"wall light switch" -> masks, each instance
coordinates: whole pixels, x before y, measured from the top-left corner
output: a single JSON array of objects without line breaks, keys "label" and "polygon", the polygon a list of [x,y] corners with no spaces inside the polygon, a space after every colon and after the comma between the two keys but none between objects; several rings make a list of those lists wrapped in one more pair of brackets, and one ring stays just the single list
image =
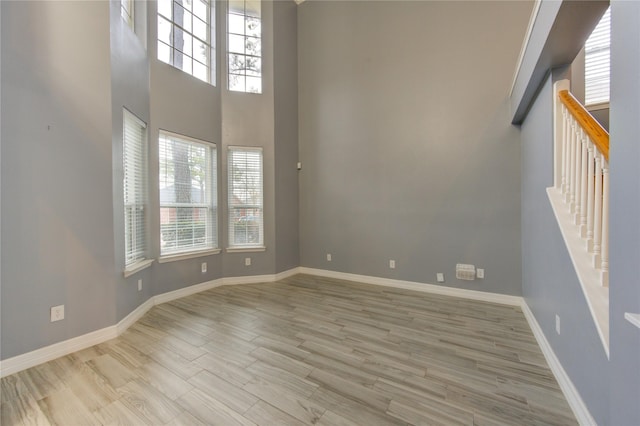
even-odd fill
[{"label": "wall light switch", "polygon": [[442,273],[437,273],[437,282],[442,282],[446,281],[444,279],[444,274]]},{"label": "wall light switch", "polygon": [[332,255],[329,253],[327,253],[326,256],[326,260],[330,262],[332,261]]},{"label": "wall light switch", "polygon": [[138,291],[141,291],[142,290],[142,286],[143,282],[142,279],[138,279],[137,283]]},{"label": "wall light switch", "polygon": [[246,258],[245,259],[245,266],[250,266],[251,264],[251,259],[252,258],[248,257]]},{"label": "wall light switch", "polygon": [[389,268],[391,269],[395,269],[396,265],[396,264],[395,260],[390,260],[389,263]]},{"label": "wall light switch", "polygon": [[207,271],[207,264],[206,262],[202,262],[201,265],[201,273],[206,273]]},{"label": "wall light switch", "polygon": [[476,270],[476,277],[479,279],[484,279],[484,269],[478,268]]}]

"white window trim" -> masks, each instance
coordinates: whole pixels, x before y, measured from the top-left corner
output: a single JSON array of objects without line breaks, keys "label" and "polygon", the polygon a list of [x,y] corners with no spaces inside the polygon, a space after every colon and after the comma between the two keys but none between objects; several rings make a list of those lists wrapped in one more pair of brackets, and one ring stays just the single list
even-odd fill
[{"label": "white window trim", "polygon": [[[123,174],[126,167],[124,163],[125,153],[125,138],[126,126],[125,122],[127,118],[131,120],[143,129],[140,143],[142,144],[142,159],[144,168],[142,172],[142,183],[144,192],[143,196],[145,199],[142,205],[143,209],[143,223],[145,234],[147,239],[144,243],[144,252],[147,253],[149,249],[148,244],[148,211],[148,147],[147,126],[145,122],[141,120],[134,114],[124,107],[123,110]],[[147,260],[146,257],[137,258],[129,262],[127,258],[127,249],[126,245],[127,237],[125,230],[125,274],[130,270],[136,269],[138,264]],[[124,199],[124,190],[125,179],[123,175],[123,205],[125,212],[125,223],[126,221],[126,211],[127,205]],[[124,228],[126,231],[126,222]]]},{"label": "white window trim", "polygon": [[259,246],[241,247],[237,246],[239,247],[229,247],[225,249],[226,252],[231,253],[239,253],[258,252],[262,252],[266,251],[266,246]]},{"label": "white window trim", "polygon": [[[130,29],[135,32],[135,0],[120,0],[120,15]],[[125,4],[128,4],[128,7],[125,7]]]},{"label": "white window trim", "polygon": [[[190,31],[180,26],[174,21],[173,12],[173,4],[174,0],[171,0],[172,8],[172,16],[170,18],[163,14],[158,9],[156,13],[156,59],[161,62],[166,63],[172,67],[177,69],[201,81],[203,81],[215,87],[217,78],[216,71],[216,34],[215,30],[216,16],[216,0],[205,0],[209,6],[208,21],[206,22],[208,33],[208,41],[203,39],[194,34],[193,29]],[[172,39],[169,45],[159,38],[158,29],[158,18],[160,17],[169,22],[170,25],[179,27],[182,31],[190,36],[195,40],[203,42],[208,48],[208,62],[204,64],[198,60],[192,55],[183,54],[192,61],[195,61],[203,65],[207,68],[207,79],[203,80],[194,74],[193,69],[193,62],[191,72],[186,71],[174,65],[173,60],[174,50],[176,50]],[[171,56],[170,62],[166,62],[159,57],[159,51],[158,47],[159,43],[169,47]]]},{"label": "white window trim", "polygon": [[[212,166],[215,168],[214,173],[215,184],[211,190],[216,192],[212,198],[213,206],[203,203],[191,203],[188,207],[198,207],[210,209],[215,212],[215,217],[213,224],[216,233],[215,238],[215,246],[190,250],[188,249],[161,254],[158,259],[158,263],[163,263],[214,254],[220,253],[219,207],[219,186],[218,147],[215,143],[160,129],[158,137],[158,145],[160,142],[160,137],[164,135],[184,141],[208,146],[215,151],[216,158],[212,162]],[[159,200],[159,210],[164,207],[168,207]],[[178,203],[174,203],[169,207],[175,207]]]},{"label": "white window trim", "polygon": [[124,278],[127,278],[151,266],[155,259],[145,259],[134,263],[126,267],[124,271]]},{"label": "white window trim", "polygon": [[[227,237],[227,246],[226,251],[230,253],[237,252],[258,252],[266,250],[264,231],[265,220],[264,195],[264,148],[257,146],[229,146],[227,150]],[[229,199],[231,195],[231,180],[230,153],[234,150],[241,151],[260,152],[261,156],[261,201],[260,205],[262,222],[261,227],[261,241],[257,244],[253,245],[249,244],[235,245],[232,244],[233,232],[231,232],[231,213],[232,207]]]},{"label": "white window trim", "polygon": [[[604,14],[585,44],[585,106],[590,110],[595,110],[608,108],[610,100],[610,93],[607,94],[604,100],[603,85],[610,86],[610,58],[611,45],[610,28],[611,24],[609,7]],[[602,71],[604,68],[605,64],[609,65],[606,76]],[[596,46],[595,52],[589,50],[590,44]],[[592,78],[595,72],[597,78]],[[590,61],[591,58],[596,60]],[[596,99],[592,99],[595,95]]]},{"label": "white window trim", "polygon": [[158,263],[162,264],[177,261],[190,259],[219,254],[222,251],[218,248],[219,249],[211,249],[196,251],[192,251],[162,256],[158,258]]},{"label": "white window trim", "polygon": [[[248,36],[245,29],[245,32],[241,34],[230,31],[229,19],[230,15],[243,16],[246,26],[246,21],[247,17],[260,20],[261,31],[263,22],[262,15],[262,10],[260,10],[259,16],[253,16],[246,13],[246,0],[243,0],[245,6],[244,13],[231,12],[228,1],[227,0],[226,23],[226,37],[227,41],[226,46],[227,90],[231,92],[259,95],[264,92],[264,81],[263,64],[264,56],[262,52],[262,40],[263,42],[262,30],[259,36]],[[230,58],[232,54],[251,58],[258,58],[261,64],[259,76],[247,75],[246,68],[244,74],[232,73],[230,69]],[[229,40],[231,35],[245,37],[245,43],[247,38],[255,38],[259,40],[261,47],[259,56],[255,55],[247,54],[245,49],[244,53],[236,52],[231,52],[229,46]],[[246,87],[246,77],[259,78],[260,80],[260,91],[249,91]],[[231,88],[230,80],[233,75],[245,78],[245,86],[244,90],[236,89]]]}]

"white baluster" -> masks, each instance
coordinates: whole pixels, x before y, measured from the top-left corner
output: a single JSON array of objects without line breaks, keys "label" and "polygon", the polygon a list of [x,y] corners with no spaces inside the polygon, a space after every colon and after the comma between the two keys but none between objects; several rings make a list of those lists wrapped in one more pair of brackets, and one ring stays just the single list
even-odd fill
[{"label": "white baluster", "polygon": [[581,199],[582,191],[581,187],[582,181],[581,171],[582,167],[582,148],[583,132],[581,128],[576,128],[576,143],[575,174],[575,195],[573,216],[573,220],[574,224],[579,225],[580,223],[580,217]]},{"label": "white baluster", "polygon": [[595,175],[594,182],[595,180],[594,201],[594,223],[593,246],[592,252],[593,254],[593,264],[594,268],[600,268],[601,252],[602,224],[602,204],[603,200],[602,193],[602,155],[600,152],[596,152],[595,159]]},{"label": "white baluster", "polygon": [[586,245],[588,252],[591,252],[593,240],[594,216],[594,206],[595,202],[594,193],[594,152],[596,148],[590,138],[588,141],[588,158],[587,181],[588,181],[587,188],[587,218],[586,235],[582,236],[588,241]]},{"label": "white baluster", "polygon": [[562,104],[563,123],[562,121],[563,129],[562,136],[562,160],[561,167],[562,175],[561,188],[562,194],[566,194],[568,191],[568,182],[567,175],[569,156],[569,142],[570,138],[569,133],[570,128],[567,108]]},{"label": "white baluster", "polygon": [[605,164],[603,168],[603,181],[602,220],[602,230],[601,253],[601,263],[600,267],[601,271],[602,285],[608,288],[609,284],[608,276],[609,270],[609,195],[609,173],[608,166]]},{"label": "white baluster", "polygon": [[567,200],[569,205],[570,212],[573,212],[573,208],[575,200],[575,169],[576,147],[575,141],[576,139],[575,124],[573,119],[571,116],[570,137],[570,147],[569,182],[569,192]]},{"label": "white baluster", "polygon": [[587,218],[587,212],[588,190],[587,184],[588,176],[588,149],[589,137],[581,130],[582,148],[581,161],[581,192],[580,199],[581,201],[579,222],[580,230],[580,234],[582,238],[586,238]]}]

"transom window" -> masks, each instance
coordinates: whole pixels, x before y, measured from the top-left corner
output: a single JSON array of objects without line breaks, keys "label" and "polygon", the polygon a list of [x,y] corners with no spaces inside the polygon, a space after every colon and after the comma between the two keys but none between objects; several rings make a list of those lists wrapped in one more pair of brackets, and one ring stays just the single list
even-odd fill
[{"label": "transom window", "polygon": [[230,147],[228,153],[228,197],[229,219],[229,248],[264,247],[263,219],[263,172],[262,149],[253,147]]},{"label": "transom window", "polygon": [[229,0],[228,7],[228,83],[228,90],[253,93],[262,93],[262,64],[261,41],[261,5],[260,0]]},{"label": "transom window", "polygon": [[214,20],[214,1],[204,0],[158,0],[158,23],[157,27],[158,41],[158,59],[215,86],[215,42],[212,29]]},{"label": "transom window", "polygon": [[159,158],[160,174],[159,179],[161,238],[161,255],[169,255],[194,251],[208,250],[217,248],[217,171],[216,148],[213,144],[160,130],[159,143]]},{"label": "transom window", "polygon": [[134,28],[134,0],[120,0],[121,11],[121,15],[129,27],[133,30]]},{"label": "transom window", "polygon": [[610,96],[610,7],[605,13],[585,44],[585,105],[591,105],[605,103],[609,102]]},{"label": "transom window", "polygon": [[147,240],[146,235],[147,227],[146,220],[147,196],[147,153],[146,124],[124,108],[123,110],[123,169],[124,173],[123,184],[124,206],[125,250],[125,265],[128,266],[145,259],[147,248]]}]

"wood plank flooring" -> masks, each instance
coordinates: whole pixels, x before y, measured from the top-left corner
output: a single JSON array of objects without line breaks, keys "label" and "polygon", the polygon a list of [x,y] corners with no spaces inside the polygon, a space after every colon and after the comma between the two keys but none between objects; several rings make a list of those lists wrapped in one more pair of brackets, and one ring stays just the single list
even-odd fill
[{"label": "wood plank flooring", "polygon": [[303,275],[298,275],[276,283],[222,287],[156,306],[120,337],[1,379],[1,425],[254,425],[512,425],[576,425],[576,421],[519,308]]}]

